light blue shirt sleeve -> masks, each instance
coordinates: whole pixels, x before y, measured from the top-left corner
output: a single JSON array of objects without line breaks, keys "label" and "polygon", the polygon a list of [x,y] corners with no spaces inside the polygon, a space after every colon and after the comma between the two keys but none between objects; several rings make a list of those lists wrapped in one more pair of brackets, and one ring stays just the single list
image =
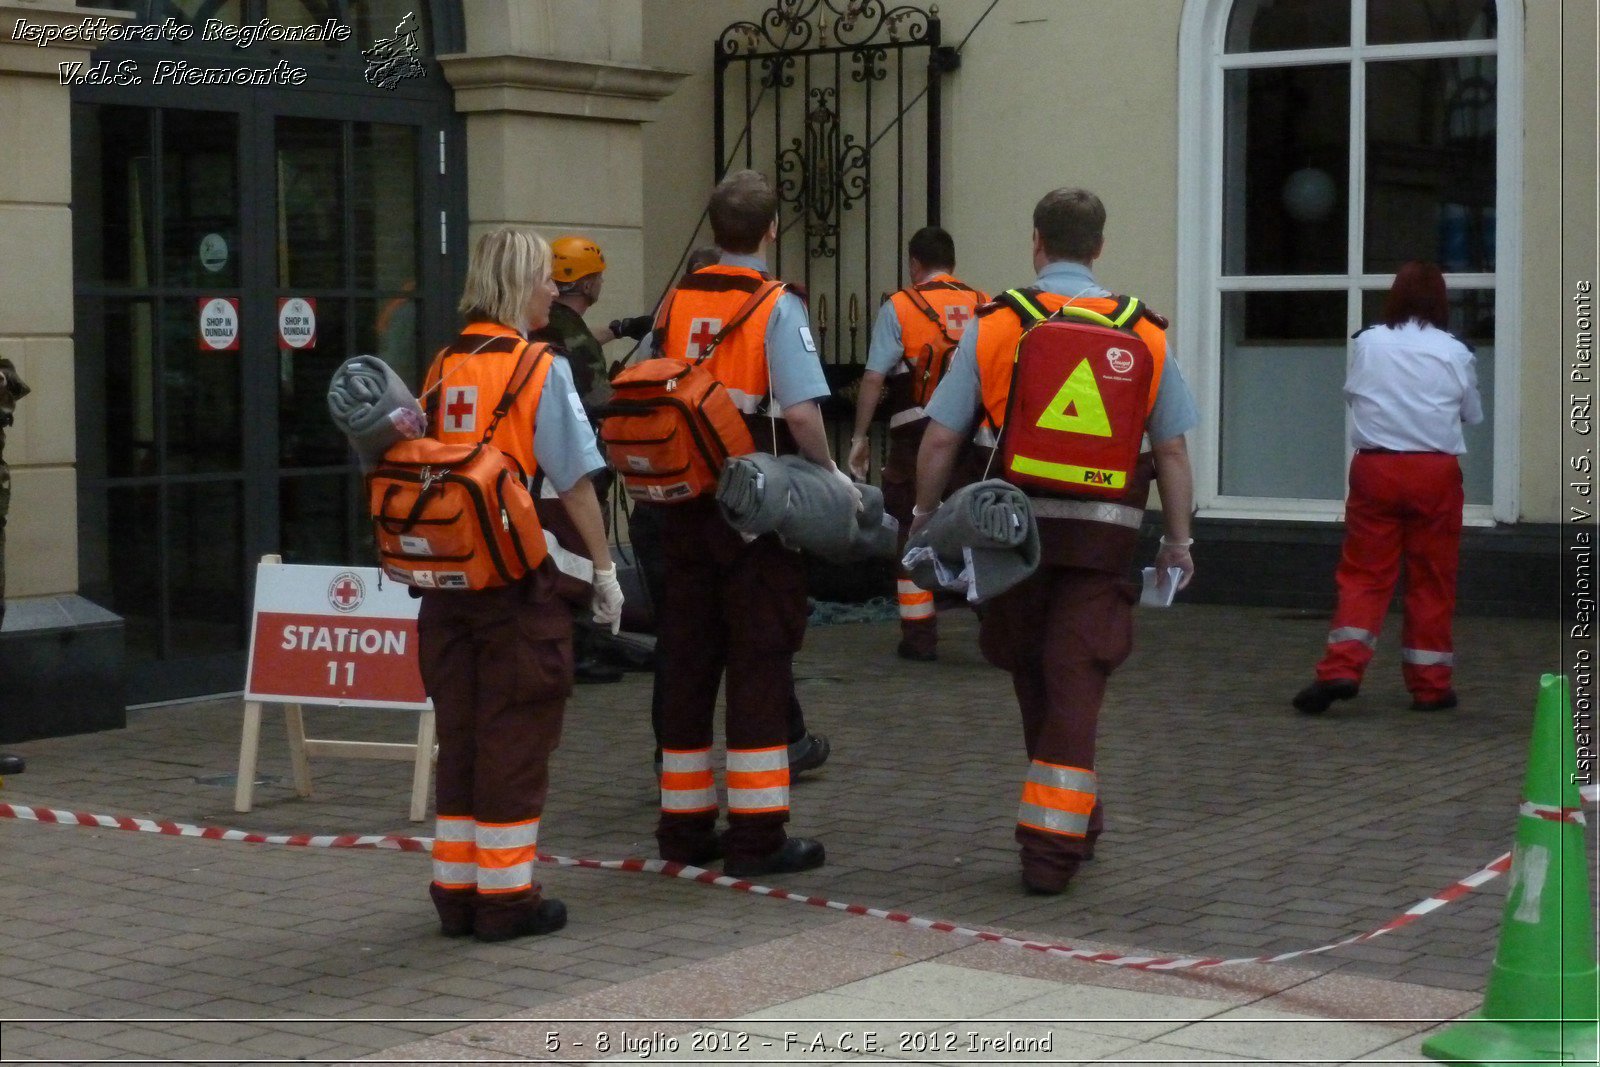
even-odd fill
[{"label": "light blue shirt sleeve", "polygon": [[946,371],[924,409],[931,419],[964,436],[974,426],[981,401],[981,389],[977,370],[975,349],[979,330],[976,325],[964,331]]},{"label": "light blue shirt sleeve", "polygon": [[804,302],[793,293],[785,292],[780,295],[768,320],[765,338],[767,359],[772,381],[772,397],[779,409],[828,396],[831,391],[823,371]]},{"label": "light blue shirt sleeve", "polygon": [[599,451],[595,436],[575,387],[567,359],[556,355],[552,360],[537,409],[533,449],[538,466],[558,492],[568,492],[585,476],[604,469],[606,465]]},{"label": "light blue shirt sleeve", "polygon": [[1147,422],[1146,430],[1152,446],[1179,437],[1195,428],[1199,422],[1198,410],[1190,390],[1169,348],[1163,367],[1163,371],[1155,402]]},{"label": "light blue shirt sleeve", "polygon": [[887,376],[894,370],[904,351],[903,337],[900,320],[892,300],[881,303],[870,340],[866,369]]}]

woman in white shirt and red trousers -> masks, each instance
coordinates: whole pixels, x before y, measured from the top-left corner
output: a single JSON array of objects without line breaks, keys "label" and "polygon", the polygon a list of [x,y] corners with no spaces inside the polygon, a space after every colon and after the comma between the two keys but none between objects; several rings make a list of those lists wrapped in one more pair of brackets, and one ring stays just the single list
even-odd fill
[{"label": "woman in white shirt and red trousers", "polygon": [[1401,641],[1402,675],[1416,711],[1454,708],[1452,628],[1464,494],[1458,457],[1466,452],[1461,426],[1483,420],[1471,348],[1445,330],[1449,305],[1442,273],[1435,264],[1412,261],[1401,267],[1383,305],[1382,322],[1357,333],[1344,391],[1351,416],[1352,458],[1345,515],[1346,533],[1337,573],[1338,603],[1315,681],[1294,696],[1293,705],[1304,713],[1323,713],[1334,701],[1354,698],[1372,653],[1404,559],[1407,573]]}]

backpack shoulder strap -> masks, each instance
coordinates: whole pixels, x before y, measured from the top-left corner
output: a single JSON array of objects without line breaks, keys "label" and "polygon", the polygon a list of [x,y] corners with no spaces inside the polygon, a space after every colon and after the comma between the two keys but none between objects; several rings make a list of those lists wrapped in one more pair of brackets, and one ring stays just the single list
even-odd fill
[{"label": "backpack shoulder strap", "polygon": [[540,365],[548,358],[551,350],[548,344],[541,342],[535,343],[524,340],[516,347],[517,362],[499,401],[494,409],[489,425],[479,442],[489,445],[500,422],[514,404],[518,396],[533,378]]},{"label": "backpack shoulder strap", "polygon": [[749,297],[729,321],[716,335],[709,344],[700,361],[703,364],[713,356],[724,339],[735,329],[744,323],[769,297],[776,297],[788,288],[785,282],[767,278]]},{"label": "backpack shoulder strap", "polygon": [[[947,343],[953,346],[958,343],[958,339],[951,336],[942,317],[932,306],[923,293],[922,287],[913,285],[901,290],[930,323],[936,327]],[[937,282],[931,288],[952,289],[957,287]]]},{"label": "backpack shoulder strap", "polygon": [[1019,318],[1026,329],[1038,324],[1049,318],[1050,314],[1039,305],[1038,299],[1042,291],[1035,287],[1018,289],[1009,289],[995,297],[994,303],[1012,310]]}]

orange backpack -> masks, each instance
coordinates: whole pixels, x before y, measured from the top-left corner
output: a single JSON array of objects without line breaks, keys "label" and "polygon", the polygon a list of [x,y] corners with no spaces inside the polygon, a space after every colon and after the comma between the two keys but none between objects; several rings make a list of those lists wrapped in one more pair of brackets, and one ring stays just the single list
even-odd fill
[{"label": "orange backpack", "polygon": [[651,359],[624,370],[612,380],[613,398],[602,421],[601,438],[611,467],[619,474],[630,498],[651,503],[680,503],[714,491],[723,465],[729,457],[753,453],[756,447],[743,417],[724,387],[704,366],[666,357]]},{"label": "orange backpack", "polygon": [[530,381],[548,371],[548,348],[533,359],[526,343],[518,352],[518,361],[485,433],[477,444],[447,444],[429,436],[398,442],[387,450],[368,480],[369,507],[383,571],[396,581],[423,589],[480,590],[513,584],[540,565],[549,553],[544,534],[519,464],[490,443],[498,424]]},{"label": "orange backpack", "polygon": [[785,288],[782,282],[768,281],[757,289],[712,340],[697,364],[666,357],[651,359],[621,371],[612,379],[613,399],[605,408],[600,435],[610,466],[618,473],[631,499],[652,503],[682,503],[715,491],[725,460],[757,450],[744,418],[724,387],[706,367],[720,343],[765,301]]}]

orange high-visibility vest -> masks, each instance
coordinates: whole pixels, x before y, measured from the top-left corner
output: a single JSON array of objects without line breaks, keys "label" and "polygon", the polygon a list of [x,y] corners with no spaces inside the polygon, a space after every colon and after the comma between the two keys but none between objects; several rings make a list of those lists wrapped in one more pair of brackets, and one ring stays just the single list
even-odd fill
[{"label": "orange high-visibility vest", "polygon": [[[1035,499],[1034,510],[1039,522],[1044,561],[1055,565],[1080,567],[1123,575],[1132,565],[1154,465],[1146,453],[1126,479],[1126,490],[1118,497],[1095,496]],[[980,308],[975,352],[986,427],[991,433],[1004,428],[1018,346],[1028,325],[1010,308],[998,302]],[[1122,328],[1130,328],[1144,342],[1155,362],[1147,396],[1143,398],[1143,417],[1134,421],[1141,432],[1159,391],[1166,354],[1165,321],[1130,297],[1078,297],[1073,305],[1100,314]],[[1028,297],[1046,313],[1053,313],[1069,301],[1066,295],[1028,290]]]},{"label": "orange high-visibility vest", "polygon": [[890,304],[900,324],[903,352],[902,359],[890,376],[910,373],[908,403],[917,407],[925,405],[948,366],[949,359],[966,328],[975,321],[977,307],[989,301],[988,295],[965,285],[942,271],[920,283],[898,291],[890,297]]},{"label": "orange high-visibility vest", "polygon": [[[436,393],[429,396],[430,435],[447,444],[476,444],[487,429],[517,363],[517,351],[526,342],[515,330],[495,322],[470,323],[448,350],[442,351],[430,367],[425,381],[425,393],[442,381]],[[534,422],[551,362],[546,358],[496,429],[492,445],[517,462],[530,480],[536,472],[537,464],[533,448]],[[547,344],[533,342],[531,354],[536,360]]]},{"label": "orange high-visibility vest", "polygon": [[[749,300],[770,278],[763,273],[750,268],[715,264],[687,275],[664,301],[657,322],[658,351],[662,356],[694,364],[706,359],[715,338],[737,318]],[[783,289],[775,289],[722,337],[705,367],[727,389],[736,406],[746,415],[756,414],[769,393],[770,381],[765,341],[768,322]]]}]

